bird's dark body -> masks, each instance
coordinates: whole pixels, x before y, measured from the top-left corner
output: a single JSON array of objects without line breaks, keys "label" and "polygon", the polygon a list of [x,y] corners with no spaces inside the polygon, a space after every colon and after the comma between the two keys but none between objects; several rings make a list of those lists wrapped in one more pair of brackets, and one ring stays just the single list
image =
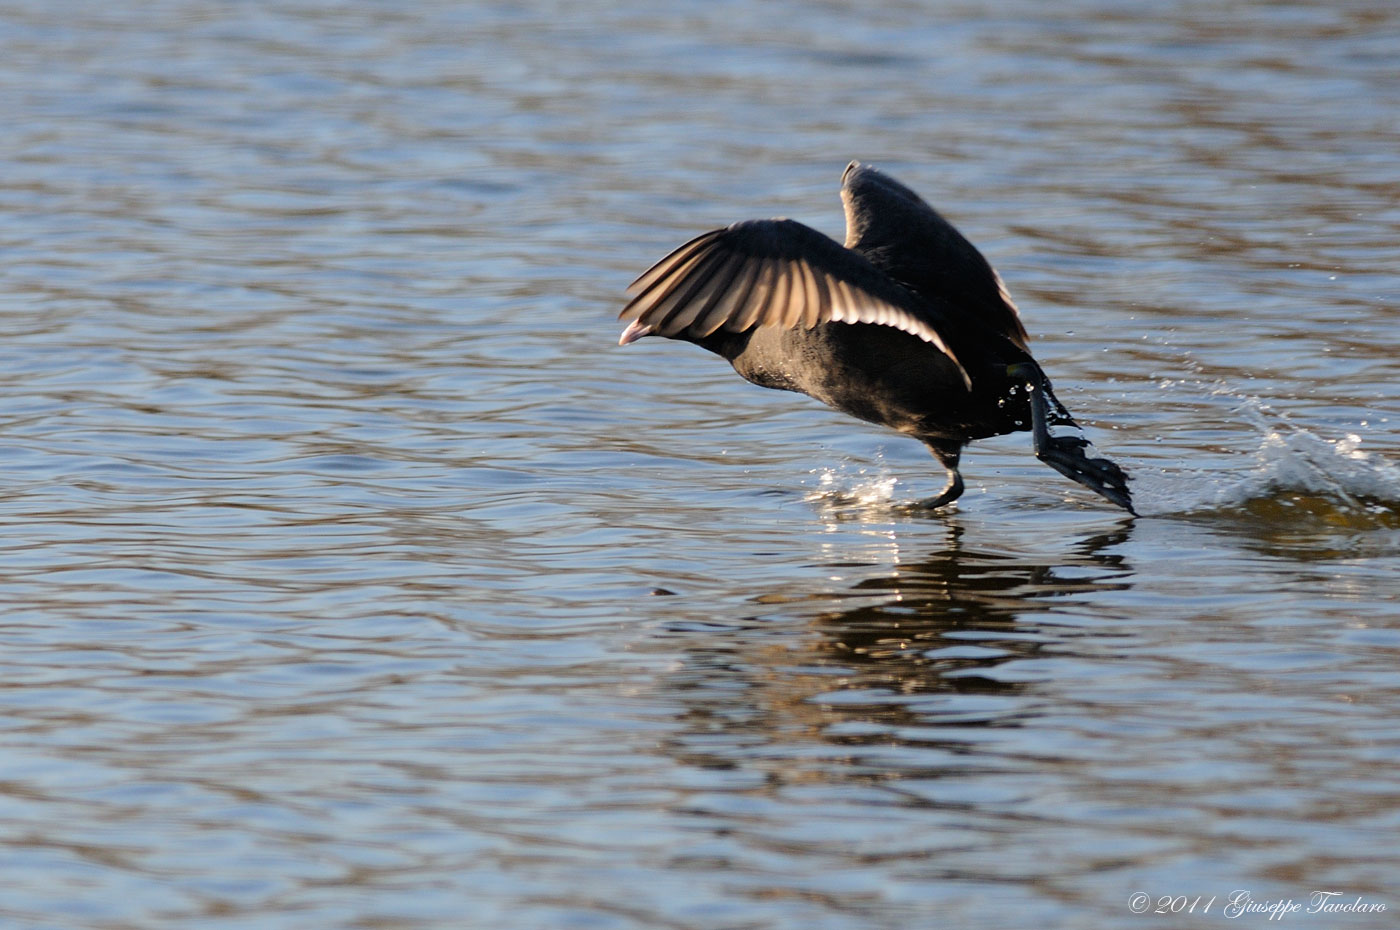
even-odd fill
[{"label": "bird's dark body", "polygon": [[1032,428],[1029,400],[1006,368],[1029,357],[1008,344],[1004,359],[968,370],[979,390],[968,392],[956,367],[944,354],[917,337],[886,326],[825,323],[808,330],[756,329],[740,334],[717,333],[697,343],[729,360],[738,374],[760,386],[803,393],[853,417],[890,428],[923,441],[965,442]]},{"label": "bird's dark body", "polygon": [[691,341],[727,359],[741,376],[760,386],[803,393],[849,415],[890,428],[923,441],[949,472],[949,485],[927,505],[934,508],[954,501],[964,489],[958,468],[962,447],[970,441],[1025,430],[1033,432],[1036,455],[1055,469],[1132,512],[1127,476],[1110,460],[1085,455],[1088,444],[1029,351],[1027,334],[999,277],[976,248],[911,190],[878,170],[852,162],[843,176],[842,197],[846,209],[847,239],[844,247],[811,229],[789,220],[747,221],[707,233],[681,246],[638,278],[622,317],[632,321],[620,340],[624,345],[650,334]]}]

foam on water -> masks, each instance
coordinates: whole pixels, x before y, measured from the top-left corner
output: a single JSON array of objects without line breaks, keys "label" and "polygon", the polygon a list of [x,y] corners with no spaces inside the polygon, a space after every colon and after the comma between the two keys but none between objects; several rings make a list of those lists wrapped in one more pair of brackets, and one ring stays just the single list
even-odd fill
[{"label": "foam on water", "polygon": [[865,507],[887,505],[893,501],[898,478],[883,461],[883,456],[877,454],[875,465],[859,464],[848,460],[835,467],[825,467],[811,470],[811,479],[803,483],[816,485],[804,496],[807,501],[845,507]]},{"label": "foam on water", "polygon": [[1289,421],[1288,417],[1255,398],[1220,389],[1213,393],[1230,395],[1239,401],[1234,410],[1259,432],[1259,444],[1248,461],[1239,468],[1134,470],[1133,493],[1139,513],[1159,515],[1245,508],[1253,502],[1303,497],[1318,498],[1343,511],[1375,515],[1400,513],[1400,466],[1374,453],[1361,450],[1363,436],[1352,432],[1339,439],[1329,439]]}]

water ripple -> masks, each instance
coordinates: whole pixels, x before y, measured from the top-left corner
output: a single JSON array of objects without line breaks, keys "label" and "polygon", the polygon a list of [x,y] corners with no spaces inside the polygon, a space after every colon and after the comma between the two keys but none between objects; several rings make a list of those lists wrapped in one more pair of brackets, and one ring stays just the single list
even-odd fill
[{"label": "water ripple", "polygon": [[[1130,892],[1298,897],[1319,886],[1387,902],[1393,892],[1398,543],[1393,244],[1400,233],[1393,124],[1395,10],[1383,4],[893,4],[866,6],[720,3],[667,8],[421,3],[410,7],[164,0],[138,5],[10,4],[0,45],[7,131],[0,140],[1,345],[0,622],[0,924],[29,927],[588,927],[1119,926]],[[788,215],[837,235],[839,170],[854,156],[887,167],[944,209],[997,264],[1023,308],[1038,354],[1098,446],[1134,473],[1143,518],[1117,513],[1033,459],[1025,434],[975,444],[963,459],[969,492],[943,514],[914,508],[943,478],[920,445],[741,381],[699,349],[653,340],[615,347],[620,292],[635,273],[694,232],[749,217]]]}]

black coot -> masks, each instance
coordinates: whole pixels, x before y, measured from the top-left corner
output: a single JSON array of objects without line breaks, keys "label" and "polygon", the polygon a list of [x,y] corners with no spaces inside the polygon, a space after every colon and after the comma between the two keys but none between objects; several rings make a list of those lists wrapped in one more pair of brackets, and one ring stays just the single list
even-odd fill
[{"label": "black coot", "polygon": [[844,247],[815,230],[789,219],[746,221],[706,233],[686,243],[641,275],[628,290],[632,298],[620,316],[630,322],[619,340],[623,346],[651,334],[693,342],[728,359],[739,374],[759,386],[802,392],[850,415],[898,430],[925,443],[950,474],[948,485],[925,505],[938,508],[955,500],[964,491],[958,465],[963,445],[980,438],[1030,429],[1038,459],[1132,513],[1126,473],[1111,461],[1087,456],[1088,441],[1052,392],[1049,380],[1031,356],[1018,312],[996,272],[970,242],[911,190],[877,169],[853,161],[844,171],[842,193],[848,231]]}]

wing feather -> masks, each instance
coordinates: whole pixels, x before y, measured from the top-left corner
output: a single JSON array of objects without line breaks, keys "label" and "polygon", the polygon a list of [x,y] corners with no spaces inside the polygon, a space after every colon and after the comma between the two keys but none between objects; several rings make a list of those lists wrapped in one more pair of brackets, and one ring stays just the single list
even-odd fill
[{"label": "wing feather", "polygon": [[815,316],[819,309],[819,303],[815,269],[805,262],[797,262],[795,266],[795,273],[798,277],[794,285],[801,285],[801,299],[791,301],[783,322],[784,328],[794,328],[804,326],[809,314]]},{"label": "wing feather", "polygon": [[744,257],[735,252],[719,256],[719,260],[706,276],[697,276],[699,288],[684,302],[679,304],[666,319],[662,320],[656,331],[663,336],[677,335],[690,329],[708,310],[710,306],[721,300],[733,283],[735,277],[744,264]]},{"label": "wing feather", "polygon": [[700,340],[720,330],[742,333],[754,328],[812,328],[830,322],[889,326],[923,339],[947,356],[958,368],[969,389],[972,381],[945,340],[946,322],[938,305],[909,291],[861,255],[793,220],[780,219],[743,222],[703,234],[685,243],[638,277],[628,289],[631,299],[619,317],[633,323],[630,332]]},{"label": "wing feather", "polygon": [[814,269],[808,278],[815,291],[814,300],[809,293],[809,301],[804,310],[802,325],[807,329],[812,329],[825,318],[830,320],[832,309],[836,305],[833,300],[835,288],[832,286],[839,283],[839,279],[829,277],[824,274],[817,274]]},{"label": "wing feather", "polygon": [[713,230],[695,237],[674,250],[665,258],[658,262],[632,282],[627,292],[639,295],[646,292],[684,263],[705,251],[707,244],[723,231]]},{"label": "wing feather", "polygon": [[761,269],[761,263],[749,262],[742,262],[737,269],[733,279],[715,299],[693,326],[693,332],[703,337],[711,334],[743,312],[748,305],[753,288],[754,280]]},{"label": "wing feather", "polygon": [[632,318],[639,318],[644,315],[653,329],[657,329],[680,308],[685,306],[694,299],[723,262],[725,257],[722,253],[704,252],[677,268],[672,278],[661,279],[646,292],[634,299],[632,304],[638,311]]},{"label": "wing feather", "polygon": [[782,279],[776,260],[764,259],[760,263],[755,275],[752,291],[745,302],[740,306],[728,324],[734,331],[742,332],[752,327],[772,303],[778,298],[777,286]]},{"label": "wing feather", "polygon": [[[771,297],[760,318],[768,317],[772,312],[772,308],[786,306],[794,297],[794,283],[791,265],[787,260],[779,259],[774,261],[774,283]],[[746,330],[736,328],[736,331],[741,332]]]}]

